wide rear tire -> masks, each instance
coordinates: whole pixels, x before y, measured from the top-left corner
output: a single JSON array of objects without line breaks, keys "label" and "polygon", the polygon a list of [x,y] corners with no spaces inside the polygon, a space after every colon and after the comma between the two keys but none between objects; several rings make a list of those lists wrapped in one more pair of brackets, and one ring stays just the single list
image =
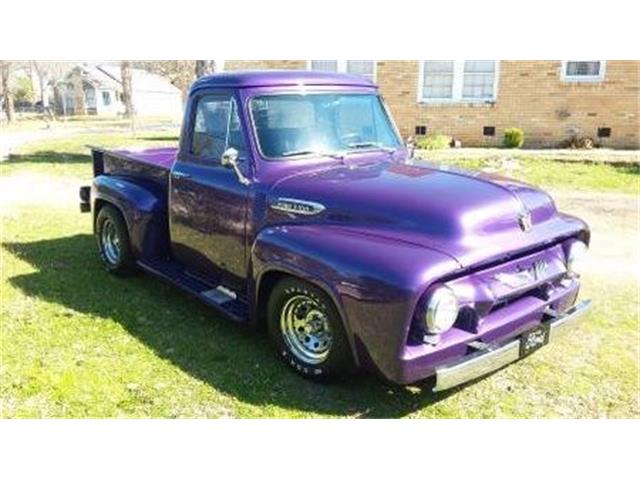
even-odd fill
[{"label": "wide rear tire", "polygon": [[120,212],[114,207],[110,205],[105,205],[99,211],[96,218],[95,231],[99,254],[103,264],[110,273],[121,275],[131,274],[135,269],[135,258],[131,246],[127,226]]}]

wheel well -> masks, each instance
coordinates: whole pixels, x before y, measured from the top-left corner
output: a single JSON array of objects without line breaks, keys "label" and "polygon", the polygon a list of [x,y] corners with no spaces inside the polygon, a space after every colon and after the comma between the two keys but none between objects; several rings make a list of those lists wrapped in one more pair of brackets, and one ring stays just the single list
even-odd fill
[{"label": "wheel well", "polygon": [[94,233],[95,231],[97,218],[100,211],[105,205],[111,205],[110,203],[104,200],[100,199],[96,199],[94,203],[93,216],[93,223]]},{"label": "wheel well", "polygon": [[[343,317],[341,309],[334,298],[323,285],[308,280],[300,276],[290,273],[277,270],[267,272],[261,276],[257,298],[257,321],[260,326],[266,324],[266,316],[267,306],[271,292],[277,283],[284,278],[290,278],[300,280],[311,284],[323,291],[334,305],[339,315]],[[343,324],[346,319],[342,318]]]},{"label": "wheel well", "polygon": [[121,215],[124,222],[127,227],[127,231],[129,231],[129,225],[126,218],[121,210],[118,206],[113,203],[103,199],[97,198],[94,203],[93,226],[95,232],[96,221],[100,210],[106,206],[110,206],[114,208]]},{"label": "wheel well", "polygon": [[270,271],[263,275],[260,281],[257,299],[257,323],[260,328],[264,328],[266,326],[267,310],[267,305],[271,293],[275,285],[281,280],[288,277],[293,278],[299,278],[295,276],[281,271]]},{"label": "wheel well", "polygon": [[360,365],[354,341],[347,324],[347,321],[341,308],[337,303],[335,298],[327,290],[323,285],[308,280],[297,275],[282,271],[275,270],[267,272],[262,276],[258,287],[257,304],[256,326],[261,329],[266,328],[267,321],[267,306],[270,295],[275,285],[281,280],[285,278],[292,278],[301,280],[310,283],[326,293],[329,299],[334,305],[342,323],[347,336],[354,362],[358,365]]}]

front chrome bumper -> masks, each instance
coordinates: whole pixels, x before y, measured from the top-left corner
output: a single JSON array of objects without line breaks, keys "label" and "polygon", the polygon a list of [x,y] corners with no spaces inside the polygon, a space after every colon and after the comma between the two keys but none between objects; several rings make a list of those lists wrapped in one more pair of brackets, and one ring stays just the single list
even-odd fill
[{"label": "front chrome bumper", "polygon": [[[436,382],[433,391],[440,391],[448,389],[497,370],[513,362],[520,358],[520,339],[518,338],[505,344],[480,344],[479,351],[465,356],[454,362],[446,364],[436,368]],[[559,334],[568,330],[574,325],[576,320],[590,308],[591,300],[585,300],[575,305],[558,315],[552,316],[550,323],[549,342],[553,341]]]}]

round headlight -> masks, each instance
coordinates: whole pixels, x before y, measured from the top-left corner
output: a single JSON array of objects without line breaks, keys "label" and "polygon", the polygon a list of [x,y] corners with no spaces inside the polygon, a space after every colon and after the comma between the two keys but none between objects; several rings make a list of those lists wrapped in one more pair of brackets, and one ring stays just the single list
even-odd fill
[{"label": "round headlight", "polygon": [[425,323],[426,329],[429,334],[439,334],[444,332],[452,327],[458,315],[459,307],[457,298],[451,289],[443,286],[436,289],[432,294],[427,304],[425,315]]},{"label": "round headlight", "polygon": [[583,264],[585,260],[588,249],[587,245],[581,241],[574,241],[570,246],[568,250],[566,264],[568,272],[572,274],[580,274],[583,268]]}]

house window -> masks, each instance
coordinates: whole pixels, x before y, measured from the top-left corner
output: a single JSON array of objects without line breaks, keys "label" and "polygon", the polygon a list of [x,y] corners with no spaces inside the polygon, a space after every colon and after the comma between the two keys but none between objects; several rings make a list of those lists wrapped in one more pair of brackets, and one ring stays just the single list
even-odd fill
[{"label": "house window", "polygon": [[111,102],[111,99],[110,92],[106,91],[103,91],[102,94],[102,98],[104,106],[110,106]]},{"label": "house window", "polygon": [[606,63],[605,61],[600,60],[598,61],[563,61],[562,68],[562,78],[564,81],[577,82],[598,82],[603,80],[604,78]]},{"label": "house window", "polygon": [[437,61],[421,61],[420,70],[418,98],[418,102],[437,103],[449,103],[453,102],[474,103],[491,102],[495,101],[497,93],[498,73],[499,62],[492,60],[441,60]]},{"label": "house window", "polygon": [[364,77],[373,82],[375,81],[375,61],[365,60],[310,60],[308,66],[310,70],[338,72],[343,72],[361,76]]}]

